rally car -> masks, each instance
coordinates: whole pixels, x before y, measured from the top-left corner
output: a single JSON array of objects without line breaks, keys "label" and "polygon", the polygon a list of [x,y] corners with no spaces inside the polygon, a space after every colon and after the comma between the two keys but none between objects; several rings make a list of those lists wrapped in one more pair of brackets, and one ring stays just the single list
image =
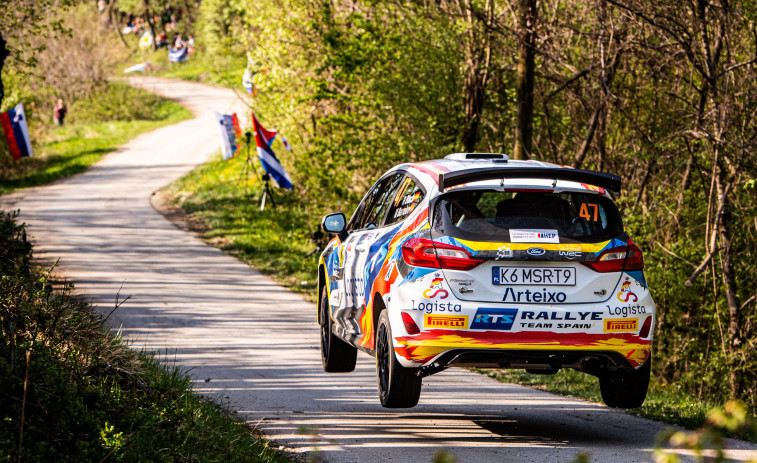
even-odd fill
[{"label": "rally car", "polygon": [[348,221],[341,211],[323,217],[322,228],[335,235],[319,258],[318,281],[322,363],[326,372],[349,372],[355,369],[357,349],[376,357],[378,391],[381,404],[389,408],[415,407],[419,399],[422,378],[453,366],[524,369],[530,373],[552,374],[565,367],[598,376],[604,402],[610,407],[633,408],[643,404],[649,382],[656,308],[645,279],[642,252],[625,232],[613,197],[620,193],[621,179],[613,174],[569,168],[543,162],[509,160],[506,155],[489,153],[457,153],[440,160],[403,164],[390,169],[373,185]]}]

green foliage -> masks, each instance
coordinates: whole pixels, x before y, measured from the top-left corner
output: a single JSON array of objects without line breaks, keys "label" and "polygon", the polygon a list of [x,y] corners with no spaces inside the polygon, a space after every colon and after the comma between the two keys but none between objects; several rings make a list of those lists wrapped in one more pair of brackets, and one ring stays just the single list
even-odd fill
[{"label": "green foliage", "polygon": [[167,99],[151,93],[122,84],[115,83],[108,86],[107,90],[99,92],[91,97],[74,102],[69,109],[70,118],[68,120],[73,124],[99,123],[109,121],[160,121],[171,119],[171,123],[177,121],[173,114],[179,112],[187,113],[179,109],[177,104]]},{"label": "green foliage", "polygon": [[29,247],[19,240],[24,228],[16,223],[12,214],[0,215],[0,241],[4,254],[0,262],[0,408],[0,461],[17,460],[20,445],[22,461],[217,461],[282,462],[288,460],[251,432],[244,424],[236,421],[228,410],[193,393],[191,380],[179,368],[148,354],[138,355],[102,326],[104,321],[83,299],[71,297],[72,285],[51,281],[48,272],[33,271],[30,278],[18,265],[30,257]]},{"label": "green foliage", "polygon": [[[668,450],[668,446],[678,449],[692,450],[696,462],[713,462],[718,463],[730,461],[723,450],[724,442],[724,435],[757,435],[757,421],[750,417],[743,403],[735,400],[730,400],[722,407],[712,408],[707,414],[706,423],[694,432],[677,431],[672,429],[658,435],[658,442],[655,448],[654,455],[655,463],[680,463],[681,459],[676,452]],[[748,462],[753,463],[757,462],[757,458],[751,458]]]},{"label": "green foliage", "polygon": [[218,56],[235,55],[243,55],[246,50],[243,43],[235,39],[240,36],[248,38],[243,32],[242,25],[244,2],[237,0],[204,0],[200,5],[199,18],[197,26],[198,38],[210,55]]},{"label": "green foliage", "polygon": [[[36,63],[36,54],[44,49],[44,45],[33,41],[33,38],[41,36],[54,38],[69,32],[62,19],[57,17],[52,13],[66,10],[75,4],[75,0],[62,0],[58,1],[48,0],[29,1],[21,0],[6,0],[0,10],[0,36],[8,42],[7,48],[12,63],[33,67]],[[0,59],[0,71],[2,71],[5,58],[3,55]],[[0,93],[0,103],[2,103],[2,93]]]},{"label": "green foliage", "polygon": [[13,211],[10,213],[3,212],[0,218],[0,275],[9,274],[13,274],[25,271],[31,256],[31,244],[25,240],[25,228],[23,224],[17,224],[16,219],[19,211]]}]

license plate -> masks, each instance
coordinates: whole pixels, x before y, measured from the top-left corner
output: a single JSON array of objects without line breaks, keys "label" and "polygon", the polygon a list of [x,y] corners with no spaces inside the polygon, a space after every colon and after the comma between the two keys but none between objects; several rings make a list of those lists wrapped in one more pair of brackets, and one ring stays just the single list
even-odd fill
[{"label": "license plate", "polygon": [[492,281],[494,285],[538,285],[561,286],[576,286],[576,269],[569,267],[503,267],[497,266],[492,268]]}]

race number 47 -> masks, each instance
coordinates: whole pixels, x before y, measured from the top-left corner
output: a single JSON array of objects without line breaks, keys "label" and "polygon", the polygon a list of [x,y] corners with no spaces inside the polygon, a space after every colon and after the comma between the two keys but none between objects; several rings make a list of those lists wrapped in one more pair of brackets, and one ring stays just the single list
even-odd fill
[{"label": "race number 47", "polygon": [[[579,212],[579,216],[589,221],[598,221],[598,205],[595,203],[582,203]],[[593,217],[589,211],[590,207],[593,211]]]}]

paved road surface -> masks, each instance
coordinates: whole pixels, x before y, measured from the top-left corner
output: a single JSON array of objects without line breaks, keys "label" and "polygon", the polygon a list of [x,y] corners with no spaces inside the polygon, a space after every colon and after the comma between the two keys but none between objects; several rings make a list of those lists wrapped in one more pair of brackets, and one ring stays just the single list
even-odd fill
[{"label": "paved road surface", "polygon": [[[189,368],[202,393],[223,399],[280,444],[297,452],[315,451],[328,462],[430,462],[438,449],[447,449],[462,462],[567,462],[580,452],[589,452],[597,462],[627,462],[650,461],[655,434],[666,426],[637,418],[599,405],[498,382],[457,368],[425,379],[419,407],[394,412],[379,407],[372,359],[361,353],[355,373],[340,375],[323,374],[320,363],[314,305],[280,287],[248,266],[178,229],[151,208],[150,193],[178,178],[219,148],[218,135],[209,111],[244,111],[232,91],[195,84],[140,78],[132,83],[179,100],[197,114],[198,118],[142,135],[83,174],[48,186],[26,190],[0,199],[5,207],[21,208],[21,219],[28,222],[38,258],[61,258],[59,269],[104,311],[109,311],[122,284],[121,296],[132,295],[132,299],[115,313],[115,325],[137,344],[165,351]],[[757,446],[729,440],[733,457],[757,457]]]}]

